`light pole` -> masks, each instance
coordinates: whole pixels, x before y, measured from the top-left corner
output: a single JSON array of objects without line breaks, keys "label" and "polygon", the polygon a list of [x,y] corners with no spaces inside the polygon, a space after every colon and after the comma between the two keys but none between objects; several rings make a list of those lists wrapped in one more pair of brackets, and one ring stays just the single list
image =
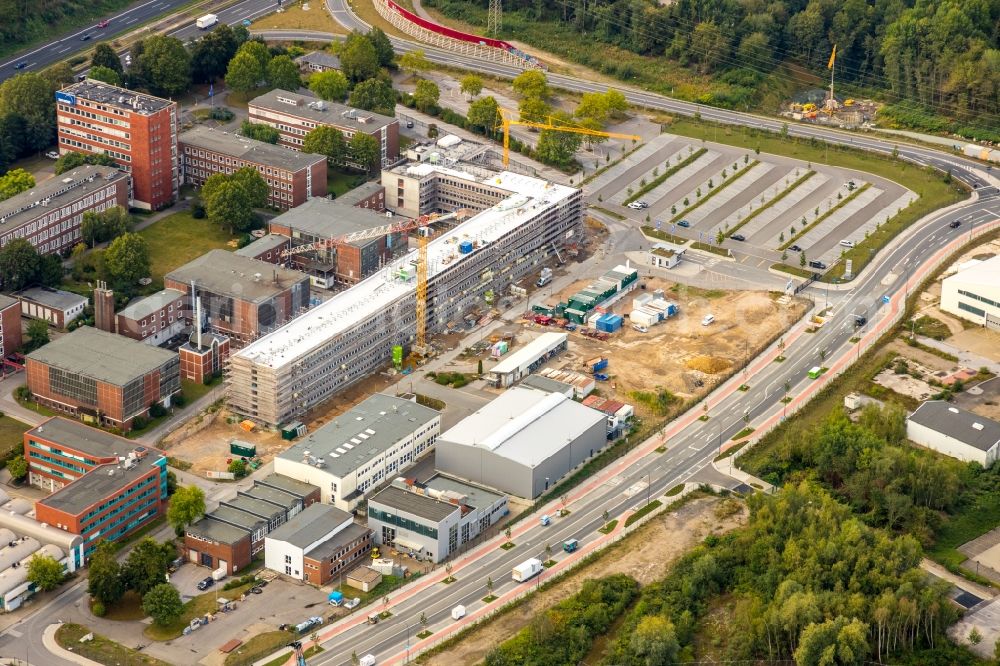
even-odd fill
[{"label": "light pole", "polygon": [[409,647],[410,633],[411,629],[417,625],[408,625],[407,628],[406,651],[405,663],[409,663],[409,651],[410,645]]},{"label": "light pole", "polygon": [[341,557],[338,561],[339,580],[338,589],[342,594],[343,580],[343,565],[344,561]]}]

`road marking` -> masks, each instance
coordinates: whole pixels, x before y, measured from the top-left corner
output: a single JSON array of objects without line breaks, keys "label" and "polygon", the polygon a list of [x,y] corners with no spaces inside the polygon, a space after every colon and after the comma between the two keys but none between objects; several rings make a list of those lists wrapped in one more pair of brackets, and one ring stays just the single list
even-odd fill
[{"label": "road marking", "polygon": [[125,25],[129,25],[136,22],[138,19],[138,17],[133,17],[133,18],[125,22]]},{"label": "road marking", "polygon": [[70,50],[71,46],[67,46],[62,49],[57,51],[57,53],[63,53]]}]

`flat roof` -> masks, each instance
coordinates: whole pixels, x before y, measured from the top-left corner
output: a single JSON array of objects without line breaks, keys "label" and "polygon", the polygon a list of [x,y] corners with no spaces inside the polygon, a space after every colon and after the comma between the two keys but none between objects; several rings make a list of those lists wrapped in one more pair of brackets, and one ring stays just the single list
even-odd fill
[{"label": "flat roof", "polygon": [[226,155],[246,161],[295,172],[308,168],[327,159],[326,156],[292,150],[284,147],[204,126],[198,126],[179,135],[176,141],[180,143]]},{"label": "flat roof", "polygon": [[368,181],[338,196],[335,200],[343,204],[354,205],[384,190],[383,185],[377,181]]},{"label": "flat roof", "polygon": [[193,535],[202,536],[210,540],[231,545],[249,537],[250,531],[246,529],[238,528],[229,524],[212,519],[211,515],[207,515],[185,528],[187,532]]},{"label": "flat roof", "polygon": [[996,294],[1000,283],[1000,254],[991,258],[966,267],[960,268],[958,272],[946,278],[944,280],[958,282],[973,286],[989,289]]},{"label": "flat roof", "polygon": [[250,530],[254,529],[258,524],[268,522],[268,518],[262,518],[240,509],[224,505],[220,505],[208,514],[215,519],[239,526]]},{"label": "flat roof", "polygon": [[265,252],[279,248],[288,243],[289,239],[287,237],[276,234],[268,234],[235,251],[234,254],[249,257],[255,257]]},{"label": "flat roof", "polygon": [[568,334],[564,332],[545,332],[524,346],[509,354],[495,366],[489,369],[489,373],[504,374],[514,372],[532,363],[540,357],[564,343],[568,340]]},{"label": "flat roof", "polygon": [[53,308],[65,311],[78,306],[82,303],[85,304],[89,302],[89,298],[71,292],[55,289],[48,287],[31,287],[15,293],[19,298],[24,300],[28,300]]},{"label": "flat roof", "polygon": [[307,450],[312,459],[325,461],[322,469],[335,476],[342,477],[354,471],[441,415],[437,411],[402,398],[381,394],[374,394],[316,430],[299,439],[290,447],[277,456],[283,459],[298,462],[305,460]]},{"label": "flat roof", "polygon": [[256,484],[252,487],[240,493],[255,499],[266,501],[276,504],[282,507],[286,510],[290,509],[298,504],[299,498],[287,492],[274,488]]},{"label": "flat roof", "polygon": [[514,386],[442,434],[438,440],[488,450],[497,455],[533,468],[560,450],[570,441],[574,440],[596,424],[605,422],[606,416],[602,413],[584,406],[559,393],[544,393],[538,390],[519,386]]},{"label": "flat roof", "polygon": [[328,504],[314,503],[268,534],[266,538],[289,543],[300,548],[304,548],[316,542],[344,523],[352,520],[352,515],[336,507]]},{"label": "flat roof", "polygon": [[302,62],[319,65],[325,67],[340,69],[341,65],[339,58],[325,51],[313,51],[296,59],[297,62]]},{"label": "flat roof", "polygon": [[116,314],[119,316],[134,320],[140,320],[150,315],[175,302],[182,297],[186,296],[185,292],[173,289],[164,289],[144,298],[134,300]]},{"label": "flat roof", "polygon": [[[338,334],[353,327],[415,291],[417,250],[413,250],[376,273],[291,321],[284,326],[244,347],[234,355],[273,368],[277,368],[324,344]],[[544,211],[555,207],[575,193],[575,189],[520,174],[503,172],[483,180],[483,183],[511,191],[510,196],[494,206],[481,212],[430,241],[427,247],[429,280],[472,256],[458,254],[458,241],[471,237],[485,243],[493,242],[538,216]],[[433,165],[422,164],[412,168],[443,170]],[[472,182],[479,182],[468,174],[460,174]],[[407,278],[400,277],[403,270],[412,276]]]},{"label": "flat roof", "polygon": [[334,102],[325,101],[310,94],[275,89],[250,100],[249,105],[302,117],[320,123],[334,125],[368,133],[380,128],[399,122],[394,118]]},{"label": "flat roof", "polygon": [[89,78],[84,81],[73,84],[64,88],[56,93],[58,99],[59,94],[68,95],[117,108],[142,115],[150,115],[176,103],[169,100],[115,86]]},{"label": "flat roof", "polygon": [[284,513],[286,509],[264,500],[241,494],[231,499],[220,502],[234,508],[261,516],[265,519],[269,519]]},{"label": "flat roof", "polygon": [[536,374],[531,374],[520,381],[520,385],[548,392],[563,393],[574,390],[573,385],[565,382],[560,381]]},{"label": "flat roof", "polygon": [[428,488],[437,491],[451,492],[463,495],[467,498],[467,505],[477,508],[489,507],[504,499],[504,495],[477,485],[472,484],[441,473],[436,473],[422,485]]},{"label": "flat roof", "polygon": [[121,386],[135,379],[160,368],[167,363],[178,358],[176,353],[88,326],[83,326],[67,334],[59,337],[27,355],[29,359],[111,384]]},{"label": "flat roof", "polygon": [[347,545],[371,531],[370,529],[363,525],[352,523],[315,547],[304,555],[309,558],[320,561],[332,557]]},{"label": "flat roof", "polygon": [[163,458],[163,452],[147,447],[147,455],[139,460],[135,466],[129,469],[115,463],[111,463],[98,466],[38,502],[71,515],[80,515],[90,506],[116,493],[149,473],[152,467],[157,467],[154,462]]},{"label": "flat roof", "polygon": [[909,420],[957,440],[971,447],[987,452],[1000,442],[1000,422],[979,415],[962,409],[944,401],[934,400],[924,402],[909,416]]},{"label": "flat roof", "polygon": [[4,294],[0,294],[0,311],[19,303],[17,299]]},{"label": "flat roof", "polygon": [[435,523],[439,523],[460,508],[459,506],[400,488],[393,485],[390,485],[368,498],[369,507],[373,502],[381,504],[398,511],[403,511]]},{"label": "flat roof", "polygon": [[319,491],[317,486],[280,474],[273,473],[257,481],[255,485],[260,484],[265,484],[296,497],[303,499]]},{"label": "flat roof", "polygon": [[308,282],[308,276],[304,273],[221,249],[214,249],[165,275],[165,278],[188,285],[194,281],[198,287],[206,291],[253,303],[263,302],[302,282]]},{"label": "flat roof", "polygon": [[136,444],[130,440],[120,437],[99,429],[88,426],[79,421],[57,416],[47,420],[27,432],[29,437],[47,440],[86,454],[108,458],[118,455],[123,456],[136,448]]},{"label": "flat roof", "polygon": [[[104,188],[110,182],[127,178],[126,174],[115,167],[92,165],[84,165],[70,172],[64,173],[39,183],[31,189],[20,193],[0,202],[0,234],[5,233],[50,212],[57,210],[60,206],[77,200]],[[48,201],[43,207],[41,202]]]},{"label": "flat roof", "polygon": [[[338,237],[348,233],[375,228],[392,223],[393,219],[387,219],[386,215],[367,208],[359,208],[336,199],[330,200],[323,197],[315,197],[298,206],[294,207],[272,219],[269,224],[284,226],[316,236],[324,238]],[[369,240],[354,244],[363,245],[373,241]]]}]

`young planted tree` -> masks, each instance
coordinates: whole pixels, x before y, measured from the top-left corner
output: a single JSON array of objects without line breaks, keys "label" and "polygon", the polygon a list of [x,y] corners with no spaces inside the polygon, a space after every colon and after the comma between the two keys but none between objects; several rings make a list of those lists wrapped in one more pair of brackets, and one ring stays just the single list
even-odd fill
[{"label": "young planted tree", "polygon": [[205,499],[204,492],[196,486],[184,486],[177,489],[170,499],[167,511],[167,519],[178,536],[182,535],[186,527],[200,518],[205,512]]},{"label": "young planted tree", "polygon": [[154,623],[160,626],[170,625],[182,616],[184,608],[178,591],[173,585],[164,582],[157,585],[150,590],[143,596],[142,603],[143,611],[153,619]]},{"label": "young planted tree", "polygon": [[49,591],[59,586],[65,578],[64,566],[57,560],[48,554],[37,553],[29,560],[27,575],[27,580],[33,584],[38,591]]}]

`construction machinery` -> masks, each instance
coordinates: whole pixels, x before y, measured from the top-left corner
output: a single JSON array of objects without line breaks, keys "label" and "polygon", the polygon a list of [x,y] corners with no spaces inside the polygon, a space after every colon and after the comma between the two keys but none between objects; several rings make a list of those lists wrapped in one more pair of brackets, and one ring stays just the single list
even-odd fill
[{"label": "construction machinery", "polygon": [[432,233],[429,225],[453,219],[463,220],[475,213],[472,209],[459,209],[453,212],[441,214],[433,213],[415,218],[357,231],[289,248],[281,252],[280,257],[285,260],[295,255],[373,239],[392,234],[405,233],[416,229],[418,233],[418,252],[416,296],[416,335],[414,351],[425,356],[428,350],[426,329],[428,269],[428,259],[427,246]]},{"label": "construction machinery", "polygon": [[641,140],[640,136],[596,130],[559,121],[548,115],[544,123],[524,120],[515,120],[511,112],[498,107],[499,126],[503,129],[503,165],[506,169],[509,163],[510,126],[521,126],[543,130],[557,131],[608,138],[630,139],[635,142]]},{"label": "construction machinery", "polygon": [[300,641],[295,641],[288,644],[288,647],[293,648],[295,659],[295,666],[306,666],[306,660],[304,655],[303,646]]}]

